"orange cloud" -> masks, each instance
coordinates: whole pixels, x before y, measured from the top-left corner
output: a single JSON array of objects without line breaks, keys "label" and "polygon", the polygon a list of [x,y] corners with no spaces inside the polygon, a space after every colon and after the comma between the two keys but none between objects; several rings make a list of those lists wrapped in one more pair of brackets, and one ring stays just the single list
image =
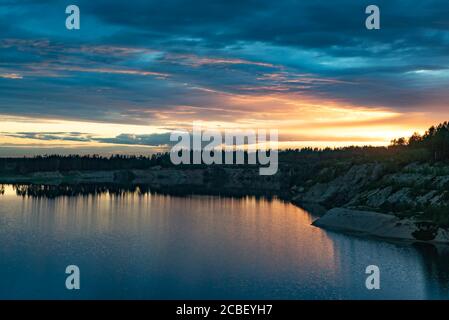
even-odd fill
[{"label": "orange cloud", "polygon": [[15,73],[0,73],[0,78],[9,79],[23,79],[23,76],[19,74]]}]

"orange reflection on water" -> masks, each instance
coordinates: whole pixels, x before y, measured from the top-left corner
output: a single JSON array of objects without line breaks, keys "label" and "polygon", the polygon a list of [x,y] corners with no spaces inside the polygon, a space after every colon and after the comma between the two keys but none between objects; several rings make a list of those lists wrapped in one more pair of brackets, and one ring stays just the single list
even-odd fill
[{"label": "orange reflection on water", "polygon": [[53,199],[16,196],[14,188],[6,185],[3,199],[13,206],[19,207],[2,214],[10,212],[20,212],[20,217],[29,227],[58,237],[58,233],[74,240],[91,237],[115,237],[134,246],[145,246],[146,242],[160,253],[174,250],[175,244],[191,251],[193,257],[212,255],[215,251],[224,251],[221,257],[229,263],[252,265],[264,263],[267,273],[288,272],[295,266],[298,268],[296,272],[324,275],[327,279],[337,277],[340,268],[333,243],[324,231],[311,226],[313,218],[309,213],[289,203],[276,199],[257,198],[252,196],[237,198],[206,196],[177,197],[147,193],[102,194],[71,197],[61,196]]}]

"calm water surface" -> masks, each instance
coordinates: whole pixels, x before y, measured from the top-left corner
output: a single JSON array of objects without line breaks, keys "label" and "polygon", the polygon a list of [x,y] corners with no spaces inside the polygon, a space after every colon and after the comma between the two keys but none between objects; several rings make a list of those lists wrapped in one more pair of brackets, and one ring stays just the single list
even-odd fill
[{"label": "calm water surface", "polygon": [[[0,195],[0,298],[113,299],[345,299],[416,299],[449,298],[449,249],[388,243],[323,231],[310,225],[314,218],[311,214],[286,202],[249,197],[241,198],[227,198],[208,196],[177,197],[155,194],[128,193],[120,196],[108,194],[50,198],[18,197],[12,186],[6,186],[4,195]],[[365,267],[371,264],[379,265],[381,272],[381,291],[368,291],[365,287]],[[81,291],[69,291],[65,289],[65,267],[71,264],[78,265],[81,271]]]}]

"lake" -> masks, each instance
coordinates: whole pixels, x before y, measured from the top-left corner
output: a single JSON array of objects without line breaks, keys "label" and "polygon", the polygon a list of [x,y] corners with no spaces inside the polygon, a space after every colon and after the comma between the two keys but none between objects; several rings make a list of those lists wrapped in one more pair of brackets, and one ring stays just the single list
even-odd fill
[{"label": "lake", "polygon": [[[0,199],[0,299],[32,298],[41,299],[428,299],[449,298],[449,251],[447,247],[437,248],[433,246],[386,242],[330,232],[311,226],[314,215],[280,199],[248,196],[239,198],[212,196],[175,196],[146,192],[109,192],[106,188],[100,192],[76,193],[70,196],[31,195],[22,189],[6,185]],[[365,267],[376,264],[380,269],[381,290],[367,290],[365,286]],[[67,265],[78,265],[81,273],[81,289],[69,291],[65,287]]]}]

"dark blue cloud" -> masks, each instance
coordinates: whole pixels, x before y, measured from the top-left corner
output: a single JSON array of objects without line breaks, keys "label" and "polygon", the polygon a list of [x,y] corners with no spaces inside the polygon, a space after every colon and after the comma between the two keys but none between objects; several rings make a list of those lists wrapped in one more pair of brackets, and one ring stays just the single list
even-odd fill
[{"label": "dark blue cloud", "polygon": [[[224,104],[223,95],[304,94],[366,106],[383,106],[403,112],[421,110],[440,110],[447,107],[449,78],[449,5],[448,0],[424,0],[419,2],[379,0],[375,2],[381,9],[381,30],[369,31],[364,28],[365,7],[372,2],[349,0],[328,1],[312,0],[297,1],[293,0],[214,0],[198,1],[176,0],[159,1],[137,0],[132,2],[104,0],[91,1],[83,0],[76,1],[81,10],[81,31],[69,31],[64,27],[66,1],[3,1],[0,6],[0,114],[7,114],[126,123],[162,123],[161,114],[194,114],[214,120],[232,119],[236,107]],[[22,79],[12,79],[11,74],[19,74]]]},{"label": "dark blue cloud", "polygon": [[149,146],[156,147],[165,146],[173,144],[170,140],[170,133],[150,134],[143,134],[139,135],[129,134],[120,134],[115,137],[107,138],[96,137],[91,134],[76,132],[18,132],[13,134],[7,133],[0,133],[2,135],[10,137],[46,141],[59,141],[82,142],[95,142],[120,145],[128,145]]}]

